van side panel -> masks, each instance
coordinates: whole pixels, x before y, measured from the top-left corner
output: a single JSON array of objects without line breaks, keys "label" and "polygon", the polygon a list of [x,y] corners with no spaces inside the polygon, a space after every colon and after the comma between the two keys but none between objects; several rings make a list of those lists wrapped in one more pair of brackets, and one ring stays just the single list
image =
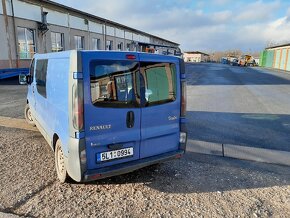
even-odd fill
[{"label": "van side panel", "polygon": [[45,125],[45,129],[49,131],[48,134],[52,141],[54,133],[58,134],[63,146],[63,151],[66,157],[68,153],[68,149],[69,135],[68,136],[69,128],[69,118],[68,109],[69,105],[68,101],[69,89],[69,69],[70,65],[69,58],[57,58],[53,59],[49,59],[48,67],[47,82],[47,95],[48,103],[47,108],[49,113],[44,116],[48,116],[47,122]]}]

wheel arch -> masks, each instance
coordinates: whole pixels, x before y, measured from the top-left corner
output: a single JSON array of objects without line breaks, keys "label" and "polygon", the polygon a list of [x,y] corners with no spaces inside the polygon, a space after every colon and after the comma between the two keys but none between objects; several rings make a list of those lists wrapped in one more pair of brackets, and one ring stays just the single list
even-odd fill
[{"label": "wheel arch", "polygon": [[53,151],[55,151],[55,149],[56,143],[59,138],[59,136],[55,133],[53,134],[52,147]]}]

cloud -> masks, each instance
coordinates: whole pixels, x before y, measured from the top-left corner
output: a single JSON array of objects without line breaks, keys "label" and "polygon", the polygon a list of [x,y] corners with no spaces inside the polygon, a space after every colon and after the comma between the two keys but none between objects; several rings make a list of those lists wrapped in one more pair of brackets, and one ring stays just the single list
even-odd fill
[{"label": "cloud", "polygon": [[[70,0],[58,0],[58,2],[66,4],[79,9],[117,22],[167,39],[181,44],[182,50],[197,50],[208,51],[234,49],[248,50],[257,51],[263,49],[269,41],[273,41],[280,42],[288,40],[290,33],[290,7],[282,9],[288,2],[259,0],[249,2],[238,0],[234,1],[224,0],[201,1],[185,0],[176,1],[168,0],[148,0],[144,1],[128,0],[87,0],[82,2]],[[283,9],[285,14],[280,14]]]},{"label": "cloud", "polygon": [[235,21],[238,22],[256,22],[268,20],[272,19],[273,15],[273,11],[277,10],[279,9],[281,5],[279,1],[275,1],[268,3],[266,3],[260,0],[255,2],[250,3],[246,3],[242,5],[240,5],[241,12],[235,17]]}]

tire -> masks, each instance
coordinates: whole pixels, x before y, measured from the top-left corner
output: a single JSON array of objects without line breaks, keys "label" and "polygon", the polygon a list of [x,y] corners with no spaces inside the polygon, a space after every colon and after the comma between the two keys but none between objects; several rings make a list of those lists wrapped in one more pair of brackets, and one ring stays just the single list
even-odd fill
[{"label": "tire", "polygon": [[56,143],[55,150],[55,166],[58,178],[61,183],[66,183],[68,180],[68,175],[67,170],[65,165],[64,156],[62,149],[61,141],[58,139]]},{"label": "tire", "polygon": [[35,124],[33,120],[33,116],[32,116],[29,104],[26,104],[24,112],[26,122],[30,125],[33,126],[35,126]]}]

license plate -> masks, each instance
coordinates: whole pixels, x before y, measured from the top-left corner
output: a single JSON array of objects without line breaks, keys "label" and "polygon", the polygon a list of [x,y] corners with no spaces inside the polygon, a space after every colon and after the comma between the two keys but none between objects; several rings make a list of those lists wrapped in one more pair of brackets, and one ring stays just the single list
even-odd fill
[{"label": "license plate", "polygon": [[127,157],[133,156],[133,147],[129,147],[131,148],[126,148],[118,150],[115,150],[107,152],[98,153],[97,156],[97,162],[103,162],[111,160],[124,158]]}]

